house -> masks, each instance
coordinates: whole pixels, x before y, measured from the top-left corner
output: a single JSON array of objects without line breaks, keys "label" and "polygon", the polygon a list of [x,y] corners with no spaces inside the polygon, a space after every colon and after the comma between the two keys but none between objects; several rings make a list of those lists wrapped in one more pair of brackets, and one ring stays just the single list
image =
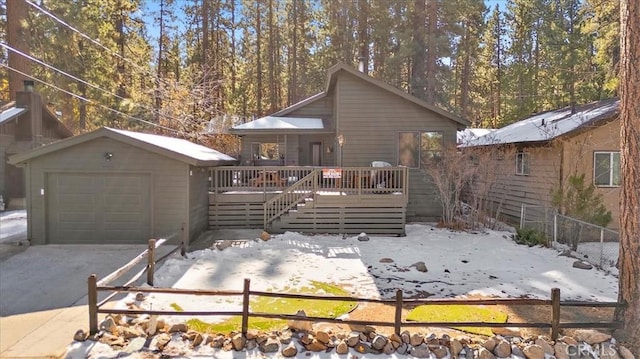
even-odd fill
[{"label": "house", "polygon": [[573,108],[569,107],[557,110],[539,113],[468,142],[462,146],[467,148],[484,149],[500,149],[510,145],[514,150],[510,152],[508,158],[501,156],[495,156],[495,163],[504,175],[498,178],[492,188],[490,195],[492,202],[500,204],[503,214],[512,219],[520,219],[522,205],[552,207],[552,193],[561,188],[565,188],[569,177],[584,174],[586,185],[595,184],[596,192],[602,195],[605,205],[612,213],[613,219],[609,227],[618,229],[620,184],[620,140],[619,99],[606,99]]},{"label": "house", "polygon": [[0,107],[0,194],[3,198],[5,203],[11,208],[24,208],[25,189],[24,184],[24,173],[22,169],[7,163],[8,156],[21,153],[54,141],[60,139],[71,137],[73,133],[43,104],[41,96],[32,90],[33,86],[33,81],[25,81],[25,90],[16,93],[16,100]]},{"label": "house", "polygon": [[268,116],[233,127],[230,132],[241,137],[241,164],[247,166],[312,166],[328,168],[368,167],[375,161],[408,168],[408,202],[406,213],[407,219],[438,219],[442,213],[436,191],[422,169],[423,159],[432,156],[446,145],[456,143],[456,132],[467,127],[468,122],[345,64],[337,64],[328,70],[324,91]]},{"label": "house", "polygon": [[[235,159],[212,149],[181,139],[104,127],[91,132],[61,140],[11,157],[10,162],[25,169],[28,222],[28,237],[32,244],[101,243],[144,243],[151,238],[165,238],[179,233],[184,224],[185,235],[191,239],[207,229],[209,167],[236,164]],[[180,240],[178,236],[172,238]]]}]

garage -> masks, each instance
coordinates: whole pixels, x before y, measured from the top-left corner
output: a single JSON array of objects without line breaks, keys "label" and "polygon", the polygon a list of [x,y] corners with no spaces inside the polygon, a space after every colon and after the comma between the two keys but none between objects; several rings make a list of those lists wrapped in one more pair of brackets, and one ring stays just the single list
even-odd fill
[{"label": "garage", "polygon": [[237,164],[235,159],[217,151],[182,139],[103,127],[95,131],[58,141],[12,157],[9,162],[24,169],[28,220],[28,238],[32,244],[144,244],[151,238],[168,238],[177,243],[184,237],[192,239],[208,228],[208,211],[209,167]]},{"label": "garage", "polygon": [[45,190],[48,194],[47,208],[48,238],[54,238],[56,243],[73,244],[104,242],[117,243],[140,243],[151,237],[150,223],[150,196],[149,175],[141,174],[94,174],[72,173],[52,173],[47,176]]}]

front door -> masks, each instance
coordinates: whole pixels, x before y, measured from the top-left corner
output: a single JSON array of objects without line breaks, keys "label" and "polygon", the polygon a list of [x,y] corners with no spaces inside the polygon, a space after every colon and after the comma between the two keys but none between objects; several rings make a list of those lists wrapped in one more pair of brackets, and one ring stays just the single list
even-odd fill
[{"label": "front door", "polygon": [[322,144],[317,142],[315,143],[311,143],[311,152],[312,166],[320,166],[322,165],[321,161],[322,155]]}]

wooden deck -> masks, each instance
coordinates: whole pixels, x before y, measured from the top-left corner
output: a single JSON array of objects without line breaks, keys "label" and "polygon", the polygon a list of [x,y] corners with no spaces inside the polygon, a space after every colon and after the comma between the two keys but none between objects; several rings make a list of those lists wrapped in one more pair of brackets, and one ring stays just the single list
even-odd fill
[{"label": "wooden deck", "polygon": [[404,235],[404,229],[408,196],[407,169],[400,167],[374,168],[366,167],[346,168],[280,167],[219,167],[211,170],[209,204],[209,228],[262,228],[274,232],[294,231],[310,233],[349,233],[392,234]]}]

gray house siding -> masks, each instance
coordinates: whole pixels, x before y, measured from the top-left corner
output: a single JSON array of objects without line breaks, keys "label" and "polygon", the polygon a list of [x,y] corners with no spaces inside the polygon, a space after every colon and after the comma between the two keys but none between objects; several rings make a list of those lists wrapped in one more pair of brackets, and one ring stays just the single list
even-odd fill
[{"label": "gray house siding", "polygon": [[[140,175],[149,177],[149,182],[150,236],[157,238],[170,235],[178,231],[183,223],[188,223],[188,176],[189,166],[182,162],[170,159],[124,143],[107,138],[99,138],[94,140],[40,156],[32,159],[26,168],[27,174],[27,193],[29,200],[30,241],[34,244],[43,244],[57,241],[64,242],[62,238],[47,238],[47,222],[50,214],[46,212],[48,196],[47,180],[48,176],[60,174],[85,174],[98,176],[117,175]],[[106,152],[114,155],[109,161],[105,157]],[[145,243],[148,238],[140,238],[140,243]]]},{"label": "gray house siding", "polygon": [[[457,126],[453,121],[433,112],[428,111],[409,101],[363,81],[346,73],[338,77],[336,88],[338,119],[337,133],[344,135],[343,158],[343,166],[367,166],[373,161],[385,161],[394,165],[398,165],[398,142],[399,132],[408,131],[441,131],[446,142],[455,143]],[[409,191],[410,195],[407,211],[407,218],[435,218],[441,215],[440,205],[435,192],[424,172],[419,169],[410,169]]]},{"label": "gray house siding", "polygon": [[[6,192],[5,178],[6,174],[5,165],[7,160],[5,152],[10,142],[13,138],[13,136],[6,135],[0,134],[0,195],[6,196],[5,190]],[[6,201],[8,200],[5,196],[4,200]]]},{"label": "gray house siding", "polygon": [[189,179],[189,232],[192,238],[200,234],[208,228],[208,210],[209,209],[208,182],[209,171],[205,168],[190,166]]},{"label": "gray house siding", "polygon": [[320,118],[324,120],[325,129],[331,129],[335,128],[334,119],[333,113],[334,101],[332,96],[326,96],[313,102],[305,106],[288,113],[285,117],[299,117]]}]

